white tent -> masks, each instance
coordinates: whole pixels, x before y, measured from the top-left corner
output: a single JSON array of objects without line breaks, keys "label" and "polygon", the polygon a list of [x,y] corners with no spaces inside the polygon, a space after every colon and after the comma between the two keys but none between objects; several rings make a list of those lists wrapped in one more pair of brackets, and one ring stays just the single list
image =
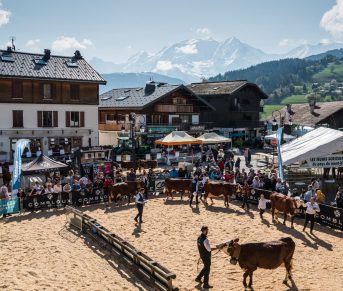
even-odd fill
[{"label": "white tent", "polygon": [[[294,139],[297,137],[291,136],[293,135],[283,134],[283,138],[285,141],[289,141]],[[269,140],[276,139],[276,133],[273,134],[265,136],[265,140]]]},{"label": "white tent", "polygon": [[155,141],[156,144],[164,145],[168,146],[179,145],[200,144],[202,143],[201,141],[191,136],[185,132],[181,131],[174,131],[172,132],[163,138]]},{"label": "white tent", "polygon": [[305,160],[316,157],[320,157],[330,155],[343,150],[343,132],[329,128],[319,127],[298,138],[294,140],[289,143],[282,145],[281,150],[282,161],[284,165],[287,165]]},{"label": "white tent", "polygon": [[232,141],[230,138],[227,138],[219,135],[214,132],[208,132],[210,133],[205,133],[197,138],[197,139],[202,141],[203,144],[213,144],[228,143]]}]

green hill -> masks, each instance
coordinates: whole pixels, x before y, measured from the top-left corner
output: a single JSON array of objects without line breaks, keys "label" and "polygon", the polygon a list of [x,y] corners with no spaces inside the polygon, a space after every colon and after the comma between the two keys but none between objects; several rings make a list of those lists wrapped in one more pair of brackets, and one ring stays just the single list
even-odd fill
[{"label": "green hill", "polygon": [[314,56],[309,59],[286,59],[264,63],[244,69],[234,71],[230,71],[216,76],[209,79],[211,81],[217,81],[241,79],[245,79],[256,84],[270,96],[266,103],[270,104],[307,103],[307,95],[315,95],[318,101],[326,101],[343,100],[343,59],[341,56],[341,50],[337,50],[335,56],[324,54],[324,57],[320,59]]}]

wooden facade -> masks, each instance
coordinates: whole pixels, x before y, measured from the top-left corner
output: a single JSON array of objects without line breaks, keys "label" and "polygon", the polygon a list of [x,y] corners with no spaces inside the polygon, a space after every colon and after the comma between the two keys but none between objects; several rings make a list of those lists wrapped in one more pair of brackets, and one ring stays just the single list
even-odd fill
[{"label": "wooden facade", "polygon": [[52,81],[17,79],[0,78],[0,103],[25,103],[48,104],[75,104],[94,105],[98,105],[99,95],[98,96],[99,88],[99,84],[74,82],[70,81]]}]

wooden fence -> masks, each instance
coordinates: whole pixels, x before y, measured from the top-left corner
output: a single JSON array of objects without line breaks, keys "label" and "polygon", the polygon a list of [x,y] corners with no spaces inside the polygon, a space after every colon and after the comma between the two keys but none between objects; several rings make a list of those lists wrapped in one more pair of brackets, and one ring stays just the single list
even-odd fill
[{"label": "wooden fence", "polygon": [[179,289],[173,286],[173,281],[176,277],[176,275],[152,259],[142,252],[138,250],[128,242],[111,232],[101,225],[93,218],[70,206],[66,206],[66,208],[70,224],[84,232],[93,234],[105,241],[108,244],[127,259],[134,264],[156,289],[161,290],[177,290]]}]

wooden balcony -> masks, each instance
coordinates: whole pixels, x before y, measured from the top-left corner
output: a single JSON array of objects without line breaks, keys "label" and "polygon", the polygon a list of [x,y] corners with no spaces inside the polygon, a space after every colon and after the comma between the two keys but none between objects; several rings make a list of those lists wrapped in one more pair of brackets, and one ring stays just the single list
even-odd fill
[{"label": "wooden balcony", "polygon": [[192,104],[156,104],[154,108],[155,112],[159,112],[176,113],[193,113],[194,109]]},{"label": "wooden balcony", "polygon": [[130,128],[130,126],[129,124],[115,123],[99,123],[98,125],[98,129],[104,131],[121,131],[123,126],[127,132]]}]

